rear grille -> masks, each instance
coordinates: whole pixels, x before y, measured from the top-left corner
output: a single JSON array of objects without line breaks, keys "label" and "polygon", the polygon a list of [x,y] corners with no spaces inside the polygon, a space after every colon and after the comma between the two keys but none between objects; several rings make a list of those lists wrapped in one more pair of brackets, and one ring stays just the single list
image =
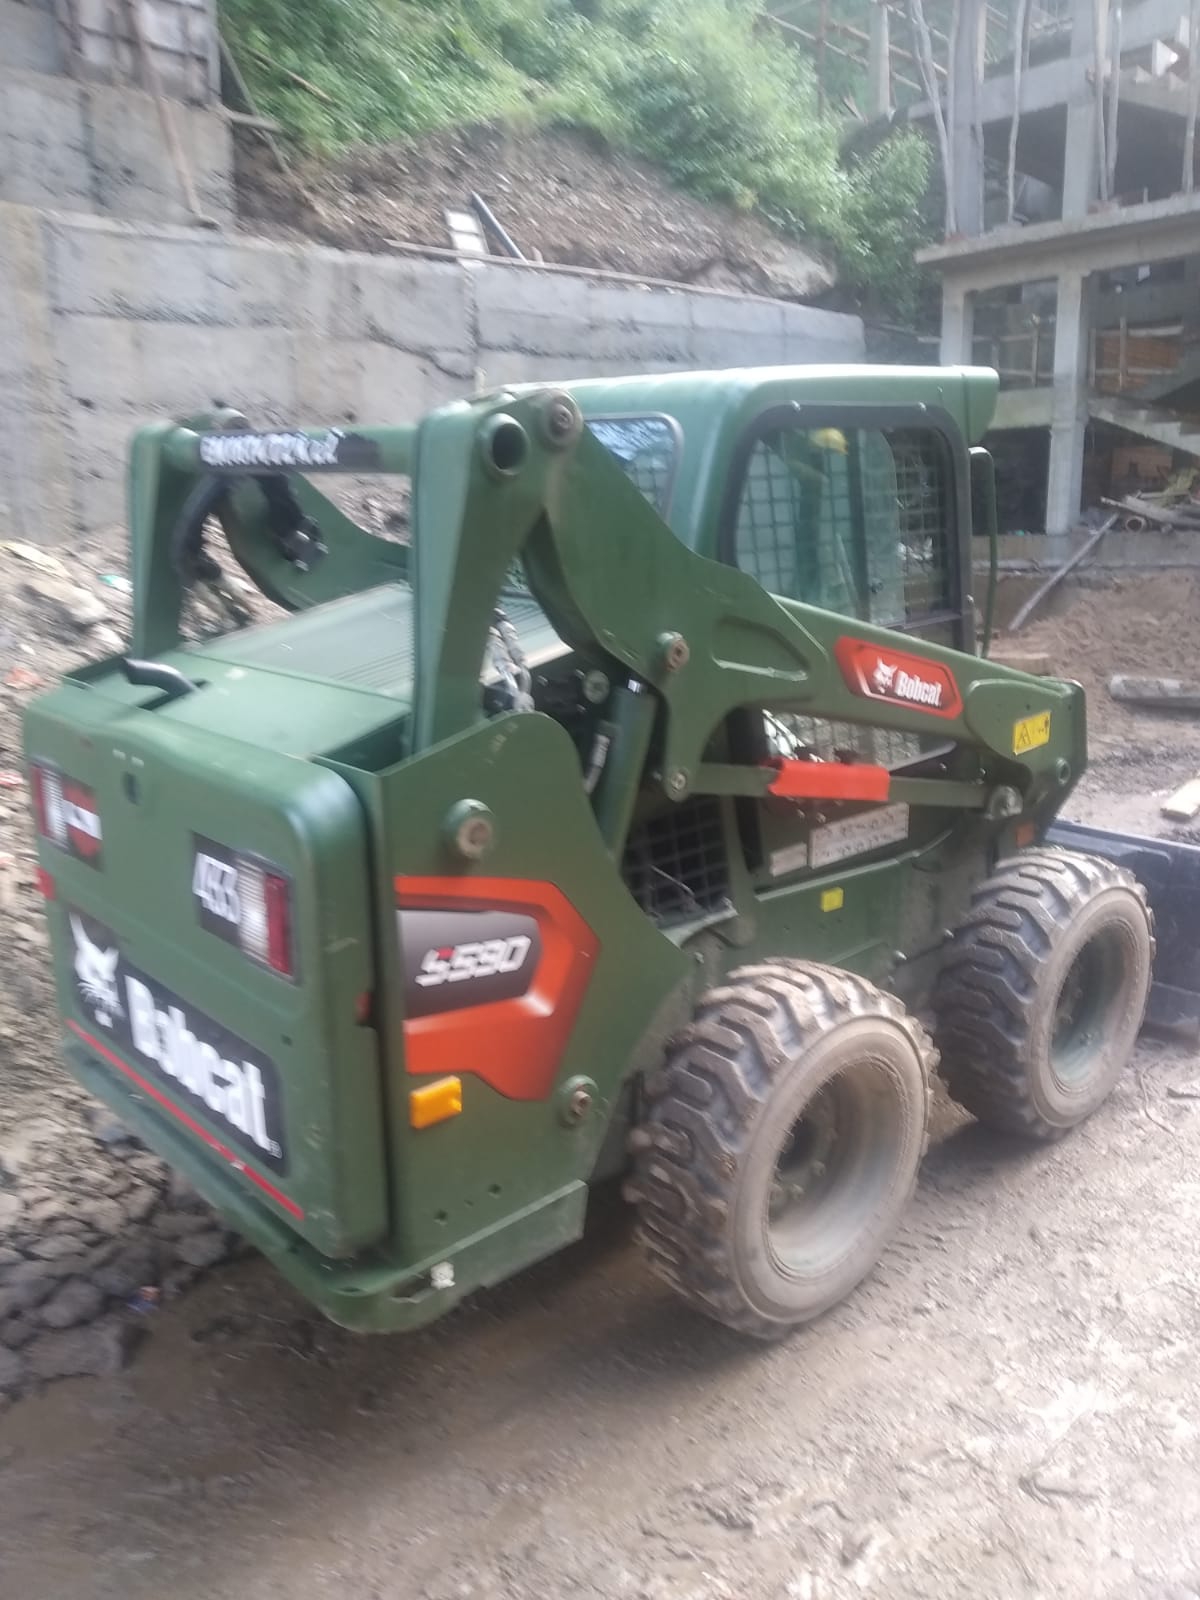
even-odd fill
[{"label": "rear grille", "polygon": [[727,856],[720,802],[710,797],[697,797],[674,806],[667,812],[636,826],[630,835],[622,864],[622,878],[643,911],[658,923],[675,923],[718,909],[729,900]]}]

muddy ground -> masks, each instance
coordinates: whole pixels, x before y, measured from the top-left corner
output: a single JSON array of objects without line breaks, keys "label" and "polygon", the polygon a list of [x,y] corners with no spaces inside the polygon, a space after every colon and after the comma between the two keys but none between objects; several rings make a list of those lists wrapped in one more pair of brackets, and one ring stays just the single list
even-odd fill
[{"label": "muddy ground", "polygon": [[[911,1214],[880,1268],[848,1303],[778,1348],[751,1347],[681,1309],[638,1261],[620,1205],[602,1195],[583,1243],[415,1337],[362,1339],[325,1325],[257,1258],[238,1253],[201,1205],[90,1107],[57,1068],[23,789],[2,791],[7,965],[0,1015],[0,1286],[51,1282],[40,1300],[0,1318],[0,1370],[23,1395],[0,1420],[0,1594],[36,1599],[318,1600],[342,1594],[390,1600],[626,1600],[825,1600],[845,1596],[1162,1597],[1200,1596],[1200,1384],[1194,1346],[1200,1303],[1200,1060],[1191,1045],[1144,1042],[1107,1106],[1060,1146],[1030,1150],[993,1138],[944,1108]],[[1157,827],[1161,795],[1200,768],[1200,724],[1127,712],[1106,699],[1109,670],[1195,671],[1200,582],[1174,574],[1075,591],[1024,638],[1089,687],[1095,762],[1071,805],[1077,816]],[[16,716],[33,683],[124,631],[128,599],[101,578],[123,575],[115,547],[91,546],[66,581],[105,606],[104,618],[13,553],[0,550],[0,770],[16,769]],[[108,1375],[48,1383],[71,1366]]]}]

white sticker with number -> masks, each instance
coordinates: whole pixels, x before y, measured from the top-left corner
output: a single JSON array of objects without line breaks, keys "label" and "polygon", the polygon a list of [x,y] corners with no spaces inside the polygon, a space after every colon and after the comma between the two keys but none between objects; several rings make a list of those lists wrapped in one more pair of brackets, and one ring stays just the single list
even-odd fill
[{"label": "white sticker with number", "polygon": [[809,867],[818,868],[907,839],[909,828],[909,808],[907,804],[892,804],[812,829],[809,844]]},{"label": "white sticker with number", "polygon": [[210,914],[236,926],[241,925],[241,898],[239,892],[239,874],[236,867],[197,850],[195,857],[192,888],[195,896]]}]

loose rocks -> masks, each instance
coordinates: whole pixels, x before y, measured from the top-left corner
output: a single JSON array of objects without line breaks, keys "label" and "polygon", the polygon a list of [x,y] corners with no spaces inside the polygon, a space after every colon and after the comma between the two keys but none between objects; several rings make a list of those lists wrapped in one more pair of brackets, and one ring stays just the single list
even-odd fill
[{"label": "loose rocks", "polygon": [[43,1380],[75,1376],[109,1376],[120,1372],[127,1363],[144,1330],[135,1323],[118,1317],[108,1317],[87,1327],[43,1334],[29,1345],[23,1355],[29,1376]]},{"label": "loose rocks", "polygon": [[39,1320],[47,1327],[58,1329],[70,1328],[97,1317],[104,1307],[106,1297],[101,1289],[94,1283],[80,1277],[68,1280],[48,1298],[38,1311]]},{"label": "loose rocks", "polygon": [[[118,653],[130,631],[131,595],[122,575],[126,558],[125,532],[116,529],[109,537],[74,545],[63,559],[33,546],[0,545],[0,905],[8,935],[4,981],[0,990],[0,1219],[0,1400],[59,1376],[118,1371],[153,1319],[126,1309],[149,1310],[228,1254],[227,1237],[195,1189],[169,1172],[108,1109],[90,1100],[66,1073],[60,1058],[53,982],[22,749],[21,717],[31,697],[80,662]],[[245,602],[250,610],[270,608],[255,592]]]}]

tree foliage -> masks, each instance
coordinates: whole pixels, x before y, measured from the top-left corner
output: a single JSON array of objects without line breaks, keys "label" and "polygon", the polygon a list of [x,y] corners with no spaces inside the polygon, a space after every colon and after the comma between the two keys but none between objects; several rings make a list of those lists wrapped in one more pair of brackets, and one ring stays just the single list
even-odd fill
[{"label": "tree foliage", "polygon": [[303,146],[328,154],[357,143],[402,140],[442,127],[495,119],[543,125],[556,122],[597,129],[616,146],[657,161],[683,189],[764,213],[786,231],[831,248],[849,285],[905,302],[912,279],[911,252],[919,237],[918,210],[928,173],[927,147],[916,134],[897,134],[860,161],[841,161],[837,121],[818,115],[812,72],[804,58],[760,22],[759,0],[221,0],[222,27],[259,103]]}]

